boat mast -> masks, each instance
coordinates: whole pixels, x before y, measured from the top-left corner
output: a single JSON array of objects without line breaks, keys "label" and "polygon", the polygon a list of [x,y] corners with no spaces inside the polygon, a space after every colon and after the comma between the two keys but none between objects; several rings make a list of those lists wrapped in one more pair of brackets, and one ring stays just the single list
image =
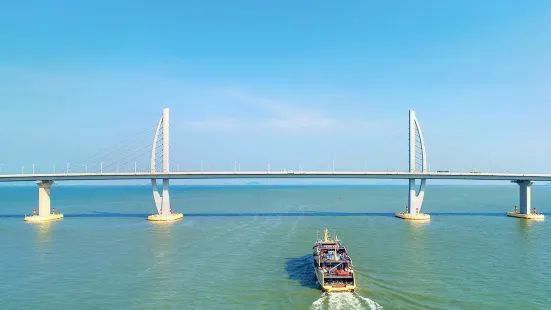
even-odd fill
[{"label": "boat mast", "polygon": [[324,242],[327,242],[328,240],[328,230],[329,229],[325,228],[324,233]]}]

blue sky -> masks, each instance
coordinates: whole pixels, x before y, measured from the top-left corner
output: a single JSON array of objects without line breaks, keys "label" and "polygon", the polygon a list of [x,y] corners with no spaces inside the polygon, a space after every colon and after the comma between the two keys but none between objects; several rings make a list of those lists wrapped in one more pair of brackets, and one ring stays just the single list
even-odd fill
[{"label": "blue sky", "polygon": [[[343,3],[328,1],[149,1],[12,1],[3,4],[0,13],[0,146],[2,173],[28,171],[33,163],[39,173],[80,161],[92,170],[100,164],[88,157],[155,125],[164,107],[171,107],[172,169],[199,170],[203,160],[205,170],[232,170],[236,160],[243,170],[280,169],[327,169],[335,159],[337,170],[406,170],[408,162],[408,109],[415,109],[425,135],[430,169],[532,172],[551,173],[550,153],[551,113],[551,1],[350,1]],[[134,145],[116,152],[110,160],[122,162],[130,158],[124,169],[132,169],[134,156],[141,170],[147,167],[147,155],[139,152],[152,141],[152,133],[146,132]]]}]

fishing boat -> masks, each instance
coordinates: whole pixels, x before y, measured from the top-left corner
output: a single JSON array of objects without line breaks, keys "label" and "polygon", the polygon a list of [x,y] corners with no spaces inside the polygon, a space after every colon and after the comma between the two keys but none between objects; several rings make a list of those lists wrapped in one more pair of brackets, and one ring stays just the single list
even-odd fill
[{"label": "fishing boat", "polygon": [[313,260],[314,268],[317,279],[324,292],[354,292],[356,285],[352,261],[346,249],[335,235],[334,239],[331,239],[327,228],[325,228],[323,240],[316,240],[313,247]]}]

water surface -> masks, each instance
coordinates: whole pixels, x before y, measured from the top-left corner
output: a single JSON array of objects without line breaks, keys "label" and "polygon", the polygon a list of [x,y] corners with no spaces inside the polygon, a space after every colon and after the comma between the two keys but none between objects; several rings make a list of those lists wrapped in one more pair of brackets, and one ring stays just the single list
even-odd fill
[{"label": "water surface", "polygon": [[[503,216],[518,202],[518,188],[514,186],[428,186],[423,211],[432,214],[431,223],[413,223],[393,218],[394,212],[405,209],[407,188],[402,186],[326,187],[171,187],[173,211],[183,211],[184,219],[171,225],[146,222],[145,217],[155,210],[149,187],[56,186],[52,187],[52,205],[67,216],[63,220],[45,224],[23,223],[23,214],[37,207],[37,189],[33,187],[0,187],[0,308],[105,309],[368,309],[379,306],[389,309],[548,309],[551,293],[550,222],[532,222]],[[348,248],[357,270],[359,290],[357,294],[325,295],[320,291],[312,270],[311,249],[317,231],[321,234],[324,227],[335,230]],[[546,212],[551,205],[551,187],[533,186],[533,205]]]}]

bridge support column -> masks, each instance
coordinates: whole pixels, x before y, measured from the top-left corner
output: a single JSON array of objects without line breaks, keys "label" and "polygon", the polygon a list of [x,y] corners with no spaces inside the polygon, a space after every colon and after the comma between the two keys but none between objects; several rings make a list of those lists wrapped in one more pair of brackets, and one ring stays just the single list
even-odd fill
[{"label": "bridge support column", "polygon": [[[165,222],[174,221],[183,218],[183,213],[172,213],[169,191],[169,179],[167,178],[163,179],[162,188],[162,193],[159,193],[156,180],[152,179],[153,194],[154,200],[157,210],[157,214],[148,216],[148,221]],[[162,170],[165,174],[170,172],[169,167],[170,160],[169,159],[169,108],[163,110],[163,113],[156,130],[154,138],[151,156],[151,172],[156,172],[156,156],[157,142],[158,142],[161,130],[162,130]]]},{"label": "bridge support column", "polygon": [[536,213],[536,209],[535,207],[532,214],[531,205],[531,186],[533,183],[533,181],[525,180],[517,180],[512,182],[519,185],[519,201],[520,211],[515,205],[515,211],[506,213],[508,216],[526,219],[540,220],[544,220],[544,215]]},{"label": "bridge support column", "polygon": [[163,179],[162,190],[162,196],[158,190],[156,180],[152,179],[153,190],[153,194],[158,213],[153,215],[148,216],[148,220],[160,222],[173,221],[183,218],[183,213],[172,213],[169,191],[169,179]]},{"label": "bridge support column", "polygon": [[418,192],[416,186],[416,179],[409,179],[409,187],[408,204],[406,208],[405,212],[399,212],[395,214],[396,217],[401,218],[407,220],[430,220],[430,215],[421,213],[421,208],[423,203],[424,195],[424,188],[426,183],[426,179],[421,179]]},{"label": "bridge support column", "polygon": [[[421,129],[418,121],[413,110],[409,110],[409,172],[414,173],[417,171],[417,164],[421,164],[421,172],[427,172],[427,165],[425,145]],[[399,212],[394,215],[397,217],[408,220],[430,220],[430,215],[421,213],[421,209],[424,196],[424,190],[426,182],[426,178],[420,180],[419,190],[416,189],[416,179],[409,179],[409,184],[408,205],[405,212]],[[417,143],[419,143],[420,150],[417,152]],[[420,158],[416,157],[420,154]]]},{"label": "bridge support column", "polygon": [[50,199],[51,187],[54,181],[48,180],[43,181],[38,181],[36,182],[39,188],[39,193],[38,202],[39,206],[37,215],[36,210],[37,209],[33,210],[33,215],[29,216],[25,216],[24,220],[30,222],[41,222],[55,220],[63,218],[63,214],[57,213],[55,212],[55,208],[51,211],[51,197]]},{"label": "bridge support column", "polygon": [[166,216],[168,216],[172,214],[169,192],[169,179],[163,179],[162,201],[161,208],[161,215]]}]

